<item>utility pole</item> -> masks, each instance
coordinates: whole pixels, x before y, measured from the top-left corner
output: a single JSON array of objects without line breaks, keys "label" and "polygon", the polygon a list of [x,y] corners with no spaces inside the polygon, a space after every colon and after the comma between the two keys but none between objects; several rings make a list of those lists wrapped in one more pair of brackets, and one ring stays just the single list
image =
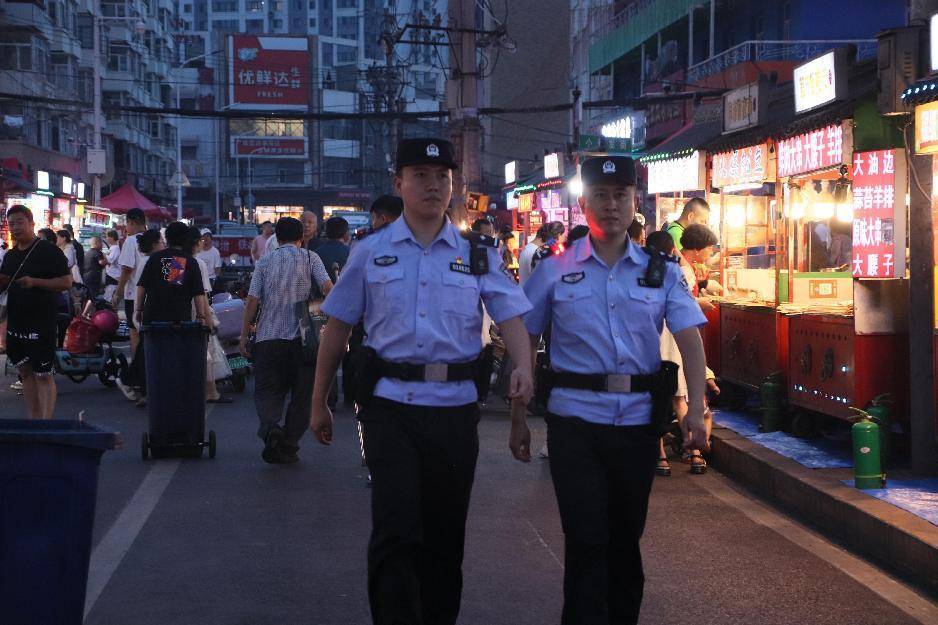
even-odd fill
[{"label": "utility pole", "polygon": [[457,152],[458,176],[454,183],[453,222],[458,224],[467,220],[467,199],[470,190],[479,190],[481,186],[481,176],[479,159],[481,126],[478,116],[478,84],[479,76],[476,47],[477,27],[475,20],[476,1],[472,0],[451,0],[448,5],[450,28],[459,29],[454,35],[458,41],[451,49],[451,75],[447,85],[447,97],[451,123],[451,136]]}]

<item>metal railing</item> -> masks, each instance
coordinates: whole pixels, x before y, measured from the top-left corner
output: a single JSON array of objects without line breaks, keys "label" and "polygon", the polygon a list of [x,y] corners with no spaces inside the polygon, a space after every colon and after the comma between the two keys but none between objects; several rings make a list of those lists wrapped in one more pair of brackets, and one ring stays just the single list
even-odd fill
[{"label": "metal railing", "polygon": [[721,72],[740,63],[756,61],[788,61],[807,60],[834,48],[852,44],[857,47],[856,60],[863,60],[875,57],[877,52],[877,40],[873,39],[865,40],[806,40],[784,41],[747,41],[737,45],[705,61],[694,65],[688,70],[686,82],[695,83],[703,79]]}]

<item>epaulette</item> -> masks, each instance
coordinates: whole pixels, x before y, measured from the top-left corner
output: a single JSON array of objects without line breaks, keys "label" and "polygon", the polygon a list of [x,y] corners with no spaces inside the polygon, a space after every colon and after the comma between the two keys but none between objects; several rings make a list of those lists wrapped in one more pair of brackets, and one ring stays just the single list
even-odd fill
[{"label": "epaulette", "polygon": [[657,257],[661,257],[668,262],[679,263],[680,259],[677,255],[667,254],[647,245],[646,247],[640,249],[648,255],[648,256],[653,258]]},{"label": "epaulette", "polygon": [[473,275],[484,275],[489,273],[490,269],[488,257],[488,253],[485,248],[497,249],[499,244],[498,240],[494,237],[487,236],[473,231],[460,232],[462,237],[468,241],[470,246],[470,273]]},{"label": "epaulette", "polygon": [[561,243],[554,239],[553,238],[536,250],[532,259],[532,269],[540,261],[555,255],[562,255],[566,250],[565,246]]}]

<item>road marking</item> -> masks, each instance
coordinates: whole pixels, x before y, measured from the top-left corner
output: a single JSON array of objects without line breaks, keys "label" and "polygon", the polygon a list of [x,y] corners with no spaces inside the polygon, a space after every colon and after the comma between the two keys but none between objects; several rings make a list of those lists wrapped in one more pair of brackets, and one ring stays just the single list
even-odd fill
[{"label": "road marking", "polygon": [[144,479],[122,512],[91,554],[84,614],[86,618],[136,539],[180,465],[180,459],[155,463],[147,473]]},{"label": "road marking", "polygon": [[[84,612],[86,618],[134,542],[168,486],[182,462],[178,459],[153,464],[138,488],[114,523],[91,554]],[[211,414],[216,404],[208,404],[205,411],[206,425]]]},{"label": "road marking", "polygon": [[710,473],[705,479],[695,480],[718,499],[738,510],[757,523],[771,529],[793,543],[829,563],[914,619],[926,625],[938,623],[938,605],[909,587],[891,577],[872,565],[828,541],[819,535],[744,494],[731,485],[727,478]]},{"label": "road marking", "polygon": [[529,520],[525,519],[527,524],[531,530],[535,535],[539,543],[547,550],[550,555],[562,570],[565,568],[563,564],[558,557],[543,538],[539,531],[535,527]]}]

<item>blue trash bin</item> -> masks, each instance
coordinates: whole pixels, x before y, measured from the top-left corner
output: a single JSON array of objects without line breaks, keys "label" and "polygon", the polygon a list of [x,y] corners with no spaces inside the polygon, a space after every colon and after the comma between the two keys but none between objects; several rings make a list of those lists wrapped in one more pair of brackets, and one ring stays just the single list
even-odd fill
[{"label": "blue trash bin", "polygon": [[156,458],[173,456],[201,457],[203,447],[209,447],[209,457],[215,457],[215,435],[209,431],[209,440],[205,442],[205,386],[207,359],[207,329],[199,322],[153,322],[142,327],[146,368],[148,428],[142,439],[142,456],[146,460],[149,454]]},{"label": "blue trash bin", "polygon": [[78,625],[82,623],[92,535],[100,458],[104,451],[115,448],[120,440],[116,433],[103,431],[83,422],[67,420],[5,420],[0,420],[0,623],[7,625],[28,625],[47,624]]}]

